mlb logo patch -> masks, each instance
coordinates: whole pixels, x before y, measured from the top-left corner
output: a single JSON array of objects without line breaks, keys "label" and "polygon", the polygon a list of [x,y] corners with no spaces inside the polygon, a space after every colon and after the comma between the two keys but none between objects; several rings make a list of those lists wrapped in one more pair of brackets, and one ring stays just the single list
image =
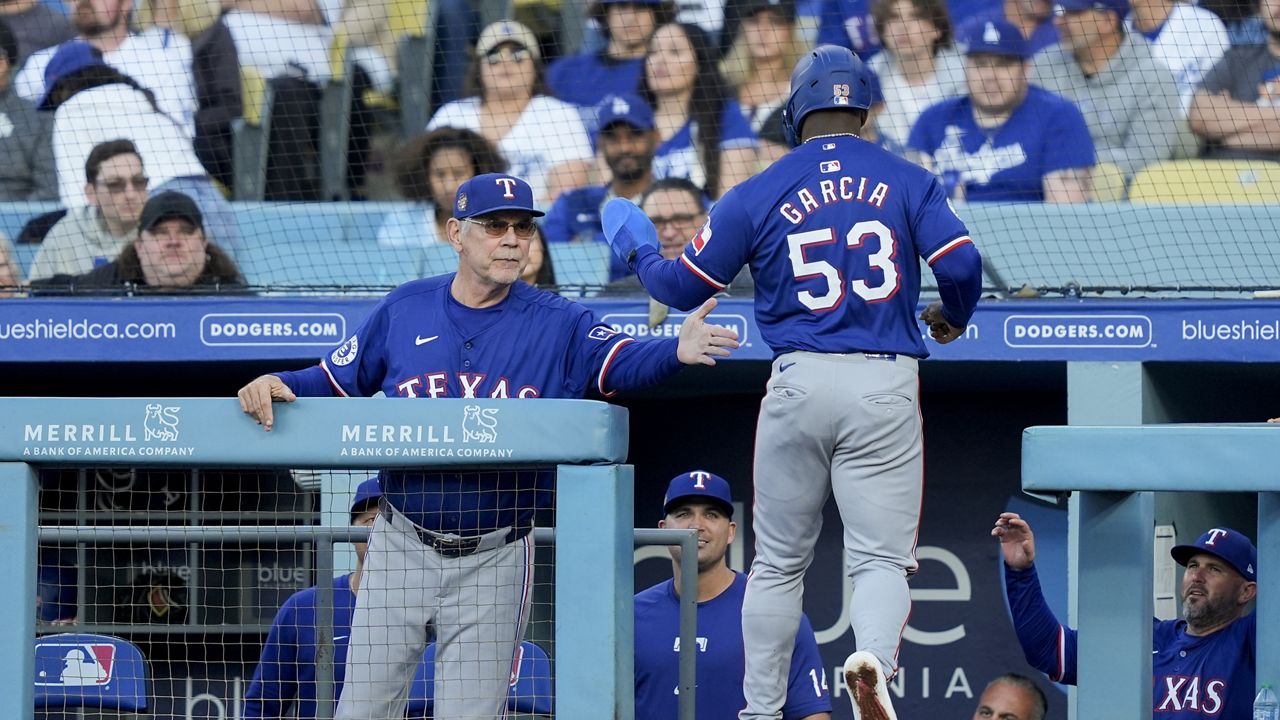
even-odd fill
[{"label": "mlb logo patch", "polygon": [[820,163],[820,172],[825,174],[828,173],[834,173],[841,170],[841,166],[840,161],[836,160],[826,161]]},{"label": "mlb logo patch", "polygon": [[597,325],[592,327],[588,334],[588,338],[593,340],[604,341],[618,334],[618,332],[610,327],[605,325]]},{"label": "mlb logo patch", "polygon": [[833,105],[849,105],[850,89],[849,84],[837,83],[833,85]]},{"label": "mlb logo patch", "polygon": [[692,239],[691,244],[694,249],[695,255],[699,255],[711,238],[712,233],[709,219],[700,230],[696,236]]},{"label": "mlb logo patch", "polygon": [[85,643],[43,642],[36,645],[36,675],[35,682],[36,686],[91,687],[105,686],[111,682],[117,647],[108,643]]}]

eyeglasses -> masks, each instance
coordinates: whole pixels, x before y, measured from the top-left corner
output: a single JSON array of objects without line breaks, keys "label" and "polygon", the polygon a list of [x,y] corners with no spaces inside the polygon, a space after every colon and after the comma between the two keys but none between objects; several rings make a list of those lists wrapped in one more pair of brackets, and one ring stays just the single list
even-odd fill
[{"label": "eyeglasses", "polygon": [[664,226],[679,227],[697,223],[702,217],[697,214],[681,214],[668,217],[651,217],[650,219],[658,230],[662,230]]},{"label": "eyeglasses", "polygon": [[467,218],[463,221],[482,226],[489,237],[500,238],[507,234],[508,228],[513,229],[516,237],[526,239],[532,237],[537,227],[536,223],[531,220],[523,220],[512,223],[504,220],[495,219],[478,220]]},{"label": "eyeglasses", "polygon": [[484,61],[490,65],[496,65],[509,59],[511,62],[521,63],[527,60],[531,57],[530,51],[525,48],[495,48],[484,55]]},{"label": "eyeglasses", "polygon": [[135,191],[141,192],[147,189],[149,182],[149,178],[145,176],[140,175],[130,178],[114,178],[100,182],[110,194],[122,194],[130,184]]}]

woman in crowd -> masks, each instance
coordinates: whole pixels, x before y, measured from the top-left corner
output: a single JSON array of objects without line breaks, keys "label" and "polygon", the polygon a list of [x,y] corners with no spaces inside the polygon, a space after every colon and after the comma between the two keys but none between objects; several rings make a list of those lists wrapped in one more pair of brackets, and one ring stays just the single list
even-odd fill
[{"label": "woman in crowd", "polygon": [[396,180],[399,191],[404,198],[415,203],[412,207],[389,214],[378,233],[378,244],[386,246],[424,246],[446,241],[445,224],[452,215],[456,192],[461,183],[476,175],[506,171],[506,162],[490,142],[473,131],[450,127],[441,127],[419,136],[410,141],[402,152]]},{"label": "woman in crowd", "polygon": [[728,96],[725,83],[714,64],[704,32],[696,26],[683,23],[669,23],[656,30],[650,42],[640,94],[655,108],[655,124],[661,140],[653,162],[655,180],[667,177],[687,177],[715,199],[756,171],[756,137],[736,101]]},{"label": "woman in crowd", "polygon": [[763,133],[768,119],[785,104],[790,92],[790,73],[806,48],[796,34],[796,7],[792,0],[746,0],[742,4],[742,18],[739,32],[721,66],[726,81],[734,90],[739,104],[753,131],[761,140],[758,152],[761,167],[770,164],[788,150],[787,146],[765,140]]},{"label": "woman in crowd", "polygon": [[535,201],[548,206],[563,190],[586,185],[593,155],[587,132],[577,108],[547,95],[537,40],[529,28],[513,21],[500,21],[484,29],[477,43],[476,55],[469,73],[470,97],[446,104],[438,110],[429,123],[428,131],[443,127],[464,128],[478,133],[499,149],[508,162],[507,172],[528,181],[535,194]]},{"label": "woman in crowd", "polygon": [[943,100],[962,95],[966,92],[963,56],[953,47],[951,25],[944,0],[874,0],[871,13],[884,50],[867,62],[868,66],[878,77],[885,104],[884,109],[876,119],[876,128],[886,148],[899,150],[904,147],[912,127],[923,110]]}]

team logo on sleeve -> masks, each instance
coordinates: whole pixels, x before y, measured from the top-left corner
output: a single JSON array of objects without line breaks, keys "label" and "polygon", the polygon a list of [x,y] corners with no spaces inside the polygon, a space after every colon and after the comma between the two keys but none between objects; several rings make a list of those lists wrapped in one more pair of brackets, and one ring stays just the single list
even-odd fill
[{"label": "team logo on sleeve", "polygon": [[348,365],[355,360],[358,352],[358,337],[354,335],[342,345],[333,351],[330,357],[332,364],[339,367]]},{"label": "team logo on sleeve", "polygon": [[617,335],[617,331],[610,327],[605,325],[596,325],[591,328],[588,333],[588,338],[600,341],[605,341]]},{"label": "team logo on sleeve", "polygon": [[711,238],[713,234],[709,218],[696,236],[692,239],[691,243],[694,249],[695,255],[699,255]]}]

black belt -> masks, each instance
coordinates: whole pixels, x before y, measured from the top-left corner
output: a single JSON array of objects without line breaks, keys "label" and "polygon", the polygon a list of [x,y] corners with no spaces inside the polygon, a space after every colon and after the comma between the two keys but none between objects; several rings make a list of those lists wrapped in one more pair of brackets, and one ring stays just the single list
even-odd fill
[{"label": "black belt", "polygon": [[[442,556],[454,558],[472,555],[478,551],[486,535],[468,536],[452,536],[442,535],[418,526],[391,505],[383,496],[379,501],[380,511],[393,515],[397,515],[413,529],[423,544],[430,547]],[[521,539],[530,533],[532,529],[531,523],[513,526],[503,538],[503,544],[508,544]]]}]

